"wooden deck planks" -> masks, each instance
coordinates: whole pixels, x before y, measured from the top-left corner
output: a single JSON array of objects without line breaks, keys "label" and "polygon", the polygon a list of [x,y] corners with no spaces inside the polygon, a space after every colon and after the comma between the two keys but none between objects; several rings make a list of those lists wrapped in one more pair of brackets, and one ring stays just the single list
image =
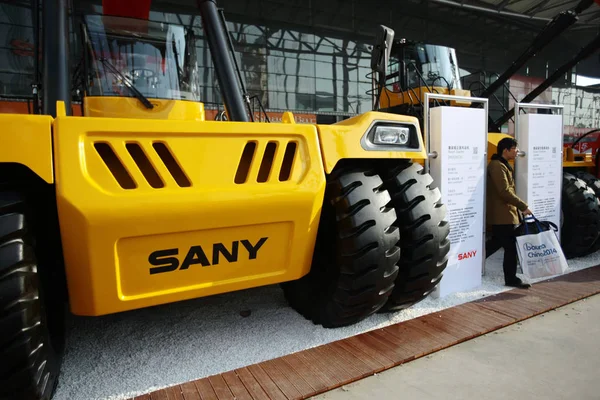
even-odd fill
[{"label": "wooden deck planks", "polygon": [[208,379],[216,395],[219,400],[233,400],[234,397],[229,387],[225,381],[222,375],[215,375],[208,377]]},{"label": "wooden deck planks", "polygon": [[416,350],[415,351],[415,357],[419,357],[426,353],[432,349],[440,349],[445,347],[443,343],[435,339],[435,337],[426,332],[419,329],[413,325],[405,324],[396,324],[383,328],[382,330],[399,339],[412,344]]},{"label": "wooden deck planks", "polygon": [[369,338],[365,338],[364,335],[357,335],[345,339],[344,343],[346,343],[350,346],[354,348],[353,352],[360,355],[364,356],[365,355],[372,358],[382,365],[382,370],[387,369],[393,366],[394,362],[391,356],[386,355],[386,348],[381,351],[377,349],[377,347],[370,344],[371,340]]},{"label": "wooden deck planks", "polygon": [[278,368],[268,361],[260,363],[257,367],[262,369],[268,376],[276,385],[283,394],[288,398],[299,398],[303,395],[301,393],[293,383],[293,381],[287,376]]},{"label": "wooden deck planks", "polygon": [[320,392],[326,390],[334,384],[328,383],[318,371],[315,367],[305,361],[296,353],[283,357],[283,361],[289,365],[295,372],[302,376],[306,382],[310,385],[315,392]]},{"label": "wooden deck planks", "polygon": [[424,321],[423,318],[419,318],[415,319],[409,320],[401,324],[416,332],[425,335],[432,340],[436,341],[438,344],[437,350],[456,344],[458,340],[457,338],[443,331],[437,329]]},{"label": "wooden deck planks", "polygon": [[265,391],[254,377],[246,367],[238,369],[236,369],[235,372],[253,398],[258,400],[269,399],[269,397]]},{"label": "wooden deck planks", "polygon": [[243,400],[252,400],[253,398],[237,375],[234,371],[229,371],[222,374],[223,378],[229,387],[229,388],[236,399]]},{"label": "wooden deck planks", "polygon": [[452,345],[469,339],[477,335],[477,330],[471,328],[465,325],[463,321],[456,321],[452,320],[451,315],[446,309],[441,312],[437,312],[421,317],[420,318],[423,323],[433,329],[451,336],[453,339]]},{"label": "wooden deck planks", "polygon": [[209,378],[204,378],[194,382],[196,387],[198,391],[201,396],[202,400],[218,400],[217,396],[213,389],[211,384]]},{"label": "wooden deck planks", "polygon": [[370,353],[362,352],[359,348],[354,346],[348,341],[337,341],[330,344],[332,346],[339,347],[341,351],[345,352],[353,357],[358,359],[366,365],[373,371],[381,371],[386,368],[386,364],[381,362]]},{"label": "wooden deck planks", "polygon": [[181,387],[179,385],[168,388],[165,389],[165,390],[167,397],[168,400],[184,400],[182,393]]},{"label": "wooden deck planks", "polygon": [[141,400],[217,400],[232,399],[281,400],[304,399],[459,343],[595,294],[600,293],[600,265],[538,283],[527,290],[515,289],[392,325],[267,361],[135,397]]},{"label": "wooden deck planks", "polygon": [[[328,343],[327,346],[328,348],[335,352],[344,360],[344,364],[349,371],[355,376],[359,376],[363,377],[371,375],[373,373],[373,369],[368,362],[364,359],[358,358],[357,355],[344,349],[344,348],[339,345],[339,342]],[[376,366],[375,369],[379,369]]]},{"label": "wooden deck planks", "polygon": [[160,390],[162,391],[157,391],[151,394],[151,400],[168,400],[168,398],[166,390]]},{"label": "wooden deck planks", "polygon": [[289,364],[282,358],[277,358],[272,360],[267,361],[263,364],[270,364],[274,368],[278,369],[282,373],[288,378],[300,393],[302,397],[306,397],[311,395],[315,393],[315,389],[306,381],[302,374],[297,371]]},{"label": "wooden deck planks", "polygon": [[247,369],[253,376],[259,384],[270,399],[277,400],[286,400],[287,398],[278,386],[260,366],[258,363],[253,365],[249,365]]},{"label": "wooden deck planks", "polygon": [[187,382],[185,383],[180,385],[181,390],[184,400],[201,400],[200,394],[197,389],[194,383],[195,382]]}]

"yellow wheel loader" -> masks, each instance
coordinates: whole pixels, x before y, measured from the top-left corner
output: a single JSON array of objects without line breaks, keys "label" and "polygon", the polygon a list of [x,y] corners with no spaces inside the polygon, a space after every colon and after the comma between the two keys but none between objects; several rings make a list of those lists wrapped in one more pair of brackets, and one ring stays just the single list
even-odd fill
[{"label": "yellow wheel loader", "polygon": [[[83,59],[76,79],[69,69],[69,14],[66,0],[43,1],[43,72],[41,113],[32,115],[0,114],[0,382],[0,399],[50,399],[57,383],[64,344],[64,320],[66,311],[82,316],[98,316],[266,285],[280,283],[291,306],[312,322],[330,328],[357,323],[375,312],[399,310],[425,298],[440,280],[447,262],[449,228],[440,194],[417,161],[427,158],[417,118],[372,111],[332,125],[295,124],[293,114],[285,113],[282,123],[251,123],[228,46],[225,26],[214,1],[199,1],[198,7],[227,112],[227,121],[206,121],[198,87],[194,33],[178,25],[119,15],[84,15],[81,30],[73,30],[82,41]],[[81,116],[73,116],[71,79],[82,98]]]},{"label": "yellow wheel loader", "polygon": [[[383,25],[374,47],[376,52],[388,48],[390,55],[386,63],[371,66],[373,73],[373,109],[376,110],[417,117],[423,127],[425,92],[468,97],[480,97],[494,99],[496,90],[505,85],[509,78],[553,39],[577,21],[577,16],[594,4],[593,0],[581,0],[575,7],[560,13],[547,24],[534,41],[509,67],[506,71],[487,87],[482,82],[478,90],[473,93],[462,86],[455,49],[445,46],[409,41],[405,39],[393,39],[393,31]],[[573,146],[565,148],[563,163],[561,244],[567,258],[583,256],[600,249],[600,153],[584,155],[573,154]],[[559,68],[520,102],[526,103],[531,102],[558,79],[566,74],[580,61],[594,54],[600,47],[600,35],[597,35],[570,60]],[[488,160],[495,154],[498,141],[510,135],[500,132],[501,126],[514,116],[514,107],[496,120],[490,118],[488,137]],[[431,100],[430,107],[445,105],[468,107],[481,106],[466,100]],[[587,135],[598,132],[592,129]]]}]

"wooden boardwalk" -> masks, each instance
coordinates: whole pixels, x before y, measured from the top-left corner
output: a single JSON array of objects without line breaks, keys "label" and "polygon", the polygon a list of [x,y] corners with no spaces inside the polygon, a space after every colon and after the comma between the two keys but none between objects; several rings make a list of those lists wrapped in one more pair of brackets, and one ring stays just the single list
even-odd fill
[{"label": "wooden boardwalk", "polygon": [[273,399],[280,400],[303,399],[338,387],[437,351],[595,294],[600,293],[600,265],[535,284],[529,290],[515,289],[403,322],[281,357],[153,392],[134,398],[142,400],[217,400],[232,399],[249,400]]}]

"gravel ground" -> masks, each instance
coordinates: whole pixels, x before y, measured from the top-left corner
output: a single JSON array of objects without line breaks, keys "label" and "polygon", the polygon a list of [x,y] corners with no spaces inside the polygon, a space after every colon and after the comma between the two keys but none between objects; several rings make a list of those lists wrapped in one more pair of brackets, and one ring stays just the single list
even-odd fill
[{"label": "gravel ground", "polygon": [[[234,369],[302,350],[430,313],[510,289],[504,286],[501,263],[502,250],[488,258],[482,285],[474,291],[454,294],[440,299],[429,298],[406,310],[391,314],[377,314],[351,327],[332,329],[324,329],[303,318],[288,306],[280,288],[276,285],[101,317],[72,317],[69,321],[66,352],[59,384],[54,400],[100,399],[125,399],[162,388]],[[600,251],[584,258],[569,260],[568,273],[600,264]],[[250,316],[242,317],[240,311],[251,310]]]}]

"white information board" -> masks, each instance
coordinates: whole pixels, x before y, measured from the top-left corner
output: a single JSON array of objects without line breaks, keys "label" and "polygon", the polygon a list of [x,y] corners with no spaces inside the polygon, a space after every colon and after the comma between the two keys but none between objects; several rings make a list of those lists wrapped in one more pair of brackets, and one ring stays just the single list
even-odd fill
[{"label": "white information board", "polygon": [[540,114],[531,114],[519,115],[517,136],[518,148],[526,153],[524,157],[517,157],[515,162],[516,182],[516,194],[526,202],[533,213],[539,220],[547,220],[556,224],[559,229],[558,236],[560,240],[560,223],[562,179],[563,124],[562,115]]},{"label": "white information board", "polygon": [[450,233],[449,237],[451,244],[448,264],[440,284],[431,295],[438,298],[453,293],[472,289],[481,285],[484,259],[483,242],[485,202],[485,182],[487,141],[486,122],[487,114],[485,109],[442,106],[430,110],[430,152],[437,152],[438,156],[430,161],[430,171],[436,186],[440,188],[443,202],[447,208],[447,218],[450,224]]}]

